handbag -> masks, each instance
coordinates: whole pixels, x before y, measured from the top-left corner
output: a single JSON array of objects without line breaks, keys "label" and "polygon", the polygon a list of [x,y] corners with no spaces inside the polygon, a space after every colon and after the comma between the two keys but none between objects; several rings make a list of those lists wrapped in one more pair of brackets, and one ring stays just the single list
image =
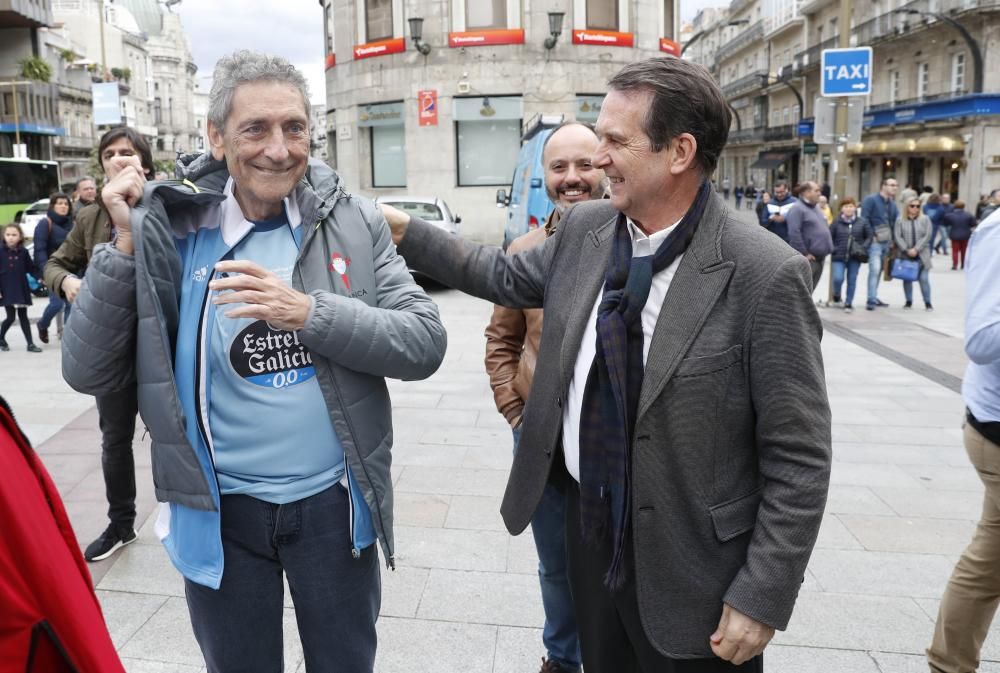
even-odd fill
[{"label": "handbag", "polygon": [[897,258],[893,262],[891,272],[892,277],[898,279],[905,281],[916,281],[920,273],[920,262],[916,260]]},{"label": "handbag", "polygon": [[869,258],[867,249],[853,237],[853,232],[849,236],[847,250],[849,259],[863,263],[868,262]]}]

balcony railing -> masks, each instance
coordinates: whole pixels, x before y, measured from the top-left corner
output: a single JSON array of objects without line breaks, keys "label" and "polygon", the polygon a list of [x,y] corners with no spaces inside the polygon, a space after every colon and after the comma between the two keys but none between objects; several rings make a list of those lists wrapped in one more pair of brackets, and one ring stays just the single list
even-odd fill
[{"label": "balcony railing", "polygon": [[730,132],[728,139],[728,144],[744,144],[754,142],[760,142],[764,140],[766,129],[761,126],[756,128],[748,128]]},{"label": "balcony railing", "polygon": [[839,40],[839,36],[835,35],[796,54],[794,58],[796,65],[796,70],[800,73],[819,67],[821,60],[821,54],[824,49],[835,48]]},{"label": "balcony railing", "polygon": [[796,138],[797,124],[792,124],[790,125],[786,125],[766,128],[764,134],[764,140],[769,142],[774,141],[790,140]]},{"label": "balcony railing", "polygon": [[902,107],[940,100],[946,100],[963,96],[968,94],[968,91],[952,91],[906,99],[899,100],[892,102],[886,102],[872,105],[865,107],[865,113],[868,114],[879,111],[893,108]]},{"label": "balcony railing", "polygon": [[764,22],[762,19],[737,35],[731,40],[720,47],[716,53],[716,60],[720,62],[744,48],[761,39],[764,34]]},{"label": "balcony railing", "polygon": [[762,77],[766,76],[767,72],[761,69],[750,73],[727,84],[722,87],[722,91],[726,98],[736,98],[748,92],[760,90],[763,82]]},{"label": "balcony railing", "polygon": [[901,36],[925,25],[925,19],[917,15],[901,13],[899,10],[915,10],[919,12],[934,12],[955,17],[971,12],[1000,11],[1000,0],[938,0],[932,4],[931,0],[915,0],[902,6],[897,10],[881,14],[854,27],[858,46],[867,45]]}]

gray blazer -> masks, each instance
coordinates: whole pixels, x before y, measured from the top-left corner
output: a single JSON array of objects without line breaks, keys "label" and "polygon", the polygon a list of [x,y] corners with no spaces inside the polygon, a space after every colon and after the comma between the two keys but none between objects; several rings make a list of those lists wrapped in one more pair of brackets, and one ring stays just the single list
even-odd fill
[{"label": "gray blazer", "polygon": [[906,259],[910,259],[905,250],[916,247],[919,253],[918,258],[923,269],[931,270],[932,266],[932,258],[931,251],[929,246],[933,229],[932,224],[928,216],[921,213],[914,221],[901,216],[897,221],[894,228],[894,240],[897,250],[897,256]]},{"label": "gray blazer", "polygon": [[[713,196],[666,295],[649,351],[635,429],[632,519],[638,601],[643,624],[652,643],[667,657],[688,658],[712,656],[708,638],[716,628],[724,602],[755,619],[779,629],[786,628],[819,529],[827,495],[831,456],[831,423],[820,344],[822,326],[811,297],[811,274],[808,262],[771,233],[738,220],[719,197]],[[545,307],[545,320],[536,373],[523,418],[522,434],[501,509],[508,530],[517,535],[526,527],[539,502],[554,460],[561,460],[561,411],[589,314],[602,286],[618,212],[605,200],[576,205],[565,213],[559,230],[542,246],[507,257],[497,248],[474,245],[414,219],[398,250],[409,264],[444,283],[493,302],[516,308]]]}]

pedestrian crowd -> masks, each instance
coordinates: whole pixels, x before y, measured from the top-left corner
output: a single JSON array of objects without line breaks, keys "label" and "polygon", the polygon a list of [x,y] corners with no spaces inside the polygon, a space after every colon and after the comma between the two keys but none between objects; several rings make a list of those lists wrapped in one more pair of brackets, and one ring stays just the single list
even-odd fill
[{"label": "pedestrian crowd", "polygon": [[[553,209],[544,226],[515,240],[507,251],[463,240],[398,210],[352,194],[331,167],[310,157],[308,90],[303,74],[283,58],[242,50],[218,61],[208,103],[208,153],[179,157],[176,181],[156,174],[147,140],[127,126],[105,132],[97,148],[104,184],[84,177],[73,195],[51,194],[47,216],[35,227],[33,257],[17,224],[4,227],[0,296],[6,311],[0,342],[18,319],[30,352],[38,352],[27,317],[31,277],[48,286],[48,304],[36,330],[42,344],[62,314],[63,376],[74,389],[97,397],[109,524],[82,554],[86,562],[107,558],[136,539],[134,435],[137,412],[149,428],[158,514],[155,531],[183,582],[191,624],[209,672],[282,670],[283,578],[290,588],[307,671],[373,670],[382,593],[378,547],[388,568],[396,568],[391,467],[392,421],[385,379],[423,380],[442,364],[447,338],[438,310],[408,269],[497,304],[486,330],[485,367],[498,409],[510,426],[513,463],[500,514],[512,535],[532,526],[544,616],[542,673],[706,673],[761,672],[769,640],[789,623],[823,517],[832,461],[831,420],[813,289],[830,257],[835,301],[851,312],[860,266],[871,267],[866,309],[887,305],[876,295],[882,274],[902,279],[908,309],[915,281],[931,311],[929,272],[935,251],[976,272],[977,290],[993,307],[970,322],[981,386],[972,391],[966,445],[999,449],[997,303],[976,244],[967,249],[978,219],[942,195],[912,193],[896,204],[897,181],[886,177],[877,194],[832,202],[827,184],[778,181],[768,190],[710,182],[730,128],[732,110],[707,69],[687,61],[662,57],[629,64],[611,78],[596,126],[570,121],[547,131],[542,150],[544,184]],[[1000,562],[1000,540],[977,540],[957,567],[929,658],[976,657],[993,610],[982,606],[973,620],[964,606],[980,598],[963,580],[984,575],[982,558]],[[755,210],[760,226],[743,227],[726,204],[731,190],[737,206]],[[17,645],[0,614],[0,660]],[[1000,201],[1000,189],[980,211],[989,230]],[[105,638],[88,642],[109,657]],[[72,639],[81,657],[89,639]],[[975,463],[987,480],[993,465]]]}]

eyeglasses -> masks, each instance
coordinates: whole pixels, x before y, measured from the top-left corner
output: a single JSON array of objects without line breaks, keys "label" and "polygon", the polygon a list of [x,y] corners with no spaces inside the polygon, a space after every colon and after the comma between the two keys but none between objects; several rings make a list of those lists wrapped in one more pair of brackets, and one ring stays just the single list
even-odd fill
[{"label": "eyeglasses", "polygon": [[920,208],[920,205],[918,204],[908,204],[907,208]]}]

